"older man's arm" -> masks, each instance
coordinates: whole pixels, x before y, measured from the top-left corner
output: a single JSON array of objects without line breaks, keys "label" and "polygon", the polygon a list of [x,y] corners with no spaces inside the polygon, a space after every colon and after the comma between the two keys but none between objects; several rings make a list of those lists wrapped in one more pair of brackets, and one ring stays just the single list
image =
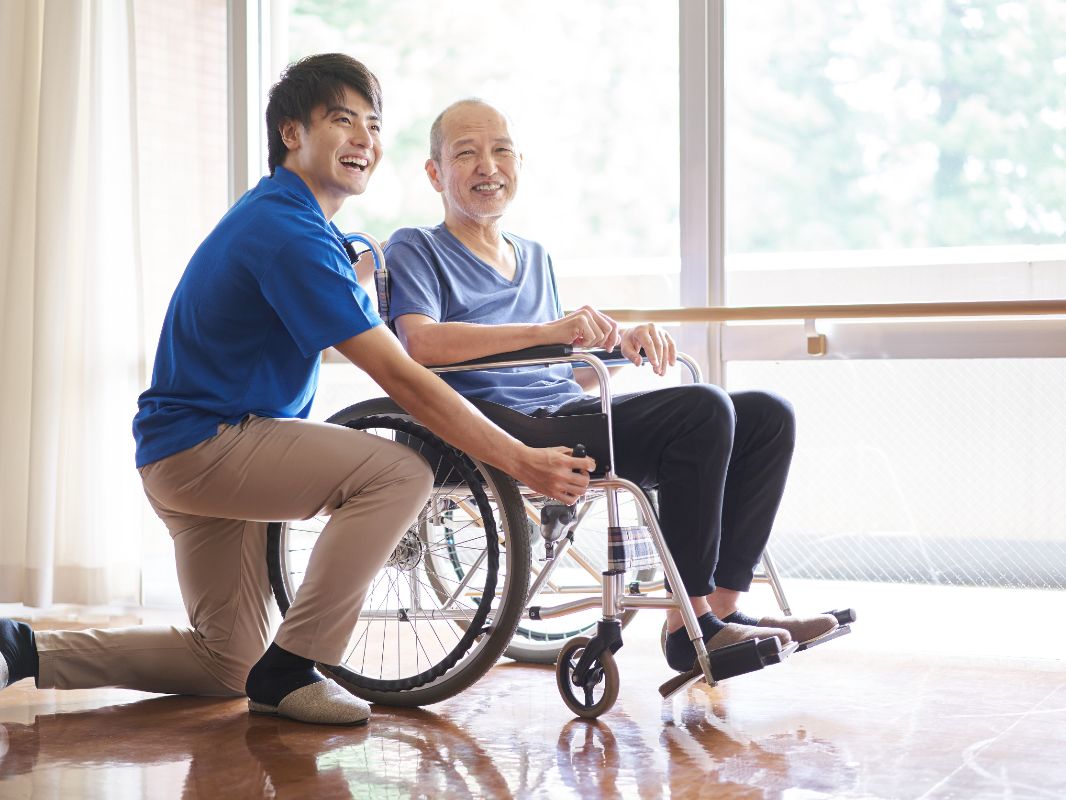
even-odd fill
[{"label": "older man's arm", "polygon": [[590,307],[586,306],[555,321],[542,323],[512,323],[488,325],[458,322],[438,322],[421,314],[406,314],[396,318],[396,328],[399,339],[414,360],[426,366],[453,363],[540,345],[555,344],[570,344],[582,347],[601,347],[612,350],[620,341],[619,327],[614,320]]}]

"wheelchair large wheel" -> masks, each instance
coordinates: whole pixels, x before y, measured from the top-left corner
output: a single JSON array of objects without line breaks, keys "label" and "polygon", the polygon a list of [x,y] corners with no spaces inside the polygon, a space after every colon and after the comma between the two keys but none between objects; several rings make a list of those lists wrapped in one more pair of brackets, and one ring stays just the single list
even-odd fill
[{"label": "wheelchair large wheel", "polygon": [[[515,483],[505,475],[456,451],[418,424],[400,414],[363,416],[368,404],[361,404],[338,414],[329,421],[396,441],[421,453],[435,471],[434,489],[427,503],[370,586],[342,665],[321,668],[352,692],[370,702],[412,707],[441,701],[467,688],[495,663],[510,640],[524,607],[529,575],[529,534]],[[302,523],[271,523],[268,530],[268,566],[275,597],[284,615],[302,580],[310,552],[328,517],[320,517]]]},{"label": "wheelchair large wheel", "polygon": [[[599,596],[602,590],[603,572],[606,568],[608,523],[606,498],[602,492],[590,492],[583,504],[578,508],[579,520],[573,531],[573,542],[568,552],[553,569],[549,581],[529,604],[540,606],[550,606],[588,597]],[[522,619],[504,655],[517,661],[554,664],[563,648],[574,638],[593,636],[602,617],[602,607],[593,608],[546,620]],[[626,524],[636,524],[639,517],[638,506],[630,494],[618,491],[620,519]],[[531,582],[547,563],[538,559],[544,554],[541,537],[537,534],[532,537]],[[626,584],[652,581],[659,573],[651,567],[628,572],[625,579]],[[539,507],[527,499],[526,508],[530,521],[539,520]],[[636,611],[630,609],[619,616],[623,628],[635,616]]]}]

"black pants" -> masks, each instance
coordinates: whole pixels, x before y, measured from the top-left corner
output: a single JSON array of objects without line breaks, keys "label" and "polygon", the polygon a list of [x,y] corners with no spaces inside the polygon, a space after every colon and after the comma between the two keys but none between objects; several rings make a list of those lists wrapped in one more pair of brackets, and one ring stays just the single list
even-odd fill
[{"label": "black pants", "polygon": [[[786,400],[769,393],[754,391],[728,393],[714,385],[695,384],[615,397],[612,406],[616,474],[647,488],[658,488],[660,524],[689,596],[708,595],[716,586],[744,592],[750,588],[755,568],[766,546],[783,493],[795,442],[795,422],[792,407]],[[599,398],[587,397],[565,404],[555,414],[570,415],[599,409]]]}]

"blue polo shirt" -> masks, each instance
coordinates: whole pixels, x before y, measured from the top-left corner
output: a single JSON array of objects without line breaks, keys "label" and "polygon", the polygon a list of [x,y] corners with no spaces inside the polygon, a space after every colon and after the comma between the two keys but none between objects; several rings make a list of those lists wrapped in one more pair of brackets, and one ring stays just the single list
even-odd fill
[{"label": "blue polo shirt", "polygon": [[[540,323],[554,321],[562,316],[551,260],[542,244],[510,234],[504,234],[516,253],[517,268],[513,280],[508,280],[459,241],[442,223],[432,228],[403,228],[390,235],[385,251],[390,277],[390,319],[396,319],[405,314],[421,314],[437,322],[462,322],[489,325],[507,323]],[[463,396],[489,400],[529,414],[541,409],[552,412],[567,402],[585,396],[569,364],[444,373],[440,376]]]},{"label": "blue polo shirt", "polygon": [[371,300],[359,285],[342,244],[340,231],[324,216],[313,194],[300,177],[279,165],[273,177],[264,177],[227,212],[193,255],[171,299],[160,336],[150,387],[140,396],[133,424],[138,468],[191,447],[216,434],[219,423],[234,424],[249,414],[277,418],[307,418],[316,390],[321,351],[382,323]]}]

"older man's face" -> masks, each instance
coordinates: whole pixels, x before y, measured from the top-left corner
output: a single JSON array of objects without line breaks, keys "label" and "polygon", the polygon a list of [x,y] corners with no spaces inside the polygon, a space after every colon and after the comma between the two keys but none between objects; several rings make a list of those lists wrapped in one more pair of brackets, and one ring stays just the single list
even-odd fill
[{"label": "older man's face", "polygon": [[434,186],[443,196],[447,219],[481,224],[500,218],[516,194],[521,167],[521,158],[511,137],[506,118],[492,107],[479,104],[460,105],[448,113],[442,121],[442,149],[440,161],[427,163],[427,171]]}]

